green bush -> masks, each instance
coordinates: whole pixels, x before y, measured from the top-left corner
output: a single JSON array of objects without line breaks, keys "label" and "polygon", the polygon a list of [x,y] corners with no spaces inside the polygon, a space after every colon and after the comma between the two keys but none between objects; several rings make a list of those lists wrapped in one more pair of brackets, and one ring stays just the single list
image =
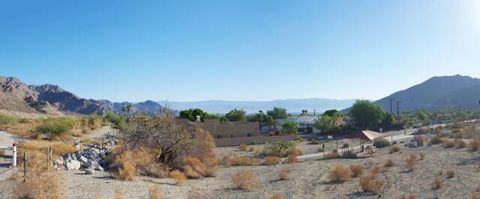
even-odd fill
[{"label": "green bush", "polygon": [[104,117],[105,120],[113,124],[113,127],[119,129],[123,129],[125,126],[125,118],[117,115],[116,114],[112,112],[108,112]]},{"label": "green bush", "polygon": [[375,139],[373,145],[377,148],[381,148],[385,147],[390,146],[390,142],[388,140],[384,139]]},{"label": "green bush", "polygon": [[0,114],[0,124],[3,125],[13,124],[17,122],[16,118],[8,115],[2,114]]},{"label": "green bush", "polygon": [[72,118],[64,117],[62,118],[50,118],[43,120],[41,125],[36,128],[37,133],[45,134],[49,136],[50,139],[55,138],[68,133],[72,130],[75,124],[76,120]]},{"label": "green bush", "polygon": [[276,142],[267,143],[264,147],[264,154],[268,156],[278,156],[282,157],[286,155],[287,153],[296,149],[296,143],[291,141],[274,141]]}]

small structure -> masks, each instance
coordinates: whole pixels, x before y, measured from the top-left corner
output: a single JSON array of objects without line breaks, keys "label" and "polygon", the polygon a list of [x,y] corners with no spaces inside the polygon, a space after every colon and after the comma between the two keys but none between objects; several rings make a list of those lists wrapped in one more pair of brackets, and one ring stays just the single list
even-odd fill
[{"label": "small structure", "polygon": [[372,141],[376,139],[385,137],[387,136],[381,133],[369,130],[364,130],[362,131],[357,132],[347,135],[346,138],[355,139],[359,139],[363,140]]}]

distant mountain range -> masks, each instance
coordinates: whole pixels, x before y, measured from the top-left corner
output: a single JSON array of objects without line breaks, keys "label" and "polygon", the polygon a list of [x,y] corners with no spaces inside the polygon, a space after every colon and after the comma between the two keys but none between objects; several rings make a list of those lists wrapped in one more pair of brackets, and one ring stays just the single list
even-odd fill
[{"label": "distant mountain range", "polygon": [[[9,112],[37,113],[57,115],[66,114],[103,114],[109,111],[120,113],[127,102],[112,102],[105,100],[84,99],[55,85],[47,84],[38,86],[34,85],[28,85],[13,77],[0,77],[0,110]],[[376,101],[380,105],[389,110],[391,98],[393,102],[393,110],[396,111],[396,101],[400,101],[400,111],[432,110],[458,108],[467,109],[480,109],[480,79],[457,75],[453,76],[434,77],[424,82]],[[292,113],[298,113],[305,109],[311,113],[315,110],[318,114],[328,109],[344,109],[351,106],[356,100],[342,100],[313,98],[311,99],[291,99],[267,101],[227,101],[217,100],[190,102],[169,102],[163,101],[157,102],[149,100],[138,103],[132,103],[131,113],[140,113],[159,114],[169,111],[182,110],[192,108],[200,108],[210,113],[226,113],[234,108],[243,109],[250,114],[261,110],[265,111],[277,107],[285,108]]]},{"label": "distant mountain range", "polygon": [[480,79],[470,77],[466,76],[457,75],[453,76],[433,77],[424,82],[409,88],[405,90],[399,91],[377,101],[376,103],[384,107],[386,111],[390,110],[390,99],[393,99],[393,111],[396,112],[396,101],[399,101],[400,111],[435,110],[442,110],[459,108],[462,109],[480,109],[479,99],[480,101]]}]

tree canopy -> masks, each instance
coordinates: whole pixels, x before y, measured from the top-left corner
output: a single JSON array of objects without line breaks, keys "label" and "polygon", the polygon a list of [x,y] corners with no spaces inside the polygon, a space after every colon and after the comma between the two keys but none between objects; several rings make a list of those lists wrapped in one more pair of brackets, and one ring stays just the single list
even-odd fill
[{"label": "tree canopy", "polygon": [[298,123],[294,122],[287,122],[283,124],[282,127],[284,133],[292,135],[297,134],[298,128]]},{"label": "tree canopy", "polygon": [[246,121],[246,112],[242,109],[236,109],[232,110],[228,113],[225,116],[226,119],[228,119],[228,121]]},{"label": "tree canopy", "polygon": [[197,108],[195,109],[190,109],[181,111],[179,115],[179,118],[191,120],[189,121],[196,121],[196,117],[199,116],[200,116],[202,122],[203,121],[208,118],[207,117],[208,113],[202,110],[202,109]]},{"label": "tree canopy", "polygon": [[381,106],[378,105],[367,100],[357,100],[355,104],[352,107],[349,113],[350,116],[354,122],[355,127],[362,129],[371,129],[378,128],[381,124],[384,118],[386,113]]},{"label": "tree canopy", "polygon": [[275,123],[275,121],[273,117],[269,115],[267,115],[262,111],[260,110],[258,113],[252,114],[246,117],[249,122],[256,122],[263,123],[271,125],[274,125]]},{"label": "tree canopy", "polygon": [[330,115],[328,114],[324,114],[314,123],[315,128],[320,129],[325,132],[328,133],[334,133],[338,132],[343,124],[343,119],[342,115],[338,112],[336,112]]},{"label": "tree canopy", "polygon": [[267,115],[274,117],[272,118],[275,119],[286,119],[288,115],[287,112],[287,110],[283,108],[275,107],[274,106],[273,110],[271,110],[267,111]]}]

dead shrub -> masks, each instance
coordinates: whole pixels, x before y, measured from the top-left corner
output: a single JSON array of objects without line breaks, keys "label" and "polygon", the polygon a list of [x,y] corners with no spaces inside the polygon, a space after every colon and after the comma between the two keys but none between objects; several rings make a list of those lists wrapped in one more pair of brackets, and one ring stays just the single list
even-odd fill
[{"label": "dead shrub", "polygon": [[447,178],[453,178],[455,176],[455,172],[452,170],[448,170],[446,174],[447,174]]},{"label": "dead shrub", "polygon": [[451,148],[455,147],[455,142],[453,140],[449,139],[445,139],[443,142],[444,148]]},{"label": "dead shrub", "polygon": [[384,165],[386,167],[394,167],[395,166],[395,162],[391,159],[388,159]]},{"label": "dead shrub", "polygon": [[137,171],[140,175],[153,177],[158,178],[165,178],[169,176],[169,168],[166,166],[161,164],[155,163],[154,163],[146,166],[144,166],[137,168]]},{"label": "dead shrub", "polygon": [[331,182],[338,183],[342,183],[348,181],[350,181],[352,176],[352,172],[351,172],[350,168],[341,166],[342,165],[337,165],[329,171],[328,178],[329,178]]},{"label": "dead shrub", "polygon": [[160,188],[158,185],[155,185],[149,188],[149,198],[152,199],[162,199],[162,196]]},{"label": "dead shrub", "polygon": [[426,155],[425,153],[420,153],[420,155],[418,156],[420,156],[419,160],[424,160]]},{"label": "dead shrub", "polygon": [[365,175],[360,177],[359,183],[363,191],[367,192],[378,193],[382,190],[383,187],[385,182],[384,180],[379,178],[375,175]]},{"label": "dead shrub", "polygon": [[252,157],[238,156],[233,155],[233,156],[228,157],[228,161],[227,165],[230,166],[257,166],[259,165],[259,161],[256,159]]},{"label": "dead shrub", "polygon": [[371,168],[369,171],[370,174],[373,175],[378,175],[378,174],[383,172],[385,171],[383,166],[381,165],[376,165],[372,167]]},{"label": "dead shrub", "polygon": [[254,152],[255,150],[255,148],[254,147],[250,147],[248,150],[248,152]]},{"label": "dead shrub", "polygon": [[136,169],[133,163],[129,162],[123,162],[120,167],[112,173],[115,178],[126,181],[132,181],[134,178],[136,171]]},{"label": "dead shrub", "polygon": [[478,151],[479,147],[480,149],[480,139],[478,138],[474,138],[476,139],[471,140],[469,144],[469,148],[471,152],[475,152]]},{"label": "dead shrub", "polygon": [[433,179],[432,185],[434,189],[440,189],[443,185],[443,179],[439,176],[435,176]]},{"label": "dead shrub", "polygon": [[406,168],[411,171],[413,171],[415,168],[417,161],[415,155],[409,154],[411,155],[408,155],[405,159],[406,164]]},{"label": "dead shrub", "polygon": [[170,178],[171,178],[175,180],[177,185],[179,186],[183,186],[186,180],[186,178],[185,174],[177,170],[170,172]]},{"label": "dead shrub", "polygon": [[279,180],[283,181],[284,180],[288,180],[288,176],[290,172],[290,170],[288,169],[282,169],[277,172],[277,173]]},{"label": "dead shrub", "polygon": [[248,147],[247,144],[243,143],[239,146],[239,150],[242,151],[247,151]]},{"label": "dead shrub", "polygon": [[258,185],[257,180],[255,176],[252,172],[244,170],[238,172],[232,177],[232,181],[236,189],[247,190],[251,190],[256,189]]},{"label": "dead shrub", "polygon": [[282,162],[285,163],[289,164],[296,163],[298,162],[298,160],[297,156],[296,156],[292,154],[288,155],[287,158]]},{"label": "dead shrub", "polygon": [[275,194],[274,192],[271,198],[272,199],[283,199],[284,198],[282,194],[277,192]]},{"label": "dead shrub", "polygon": [[183,170],[185,174],[188,178],[197,179],[201,178],[206,176],[206,171],[207,169],[205,165],[198,159],[193,157],[188,156],[184,158],[183,163]]},{"label": "dead shrub", "polygon": [[266,165],[275,165],[280,163],[281,162],[281,158],[276,156],[267,156],[267,158],[266,156],[263,164]]},{"label": "dead shrub", "polygon": [[462,139],[457,139],[456,141],[455,139],[455,144],[457,149],[465,148],[466,146],[466,145],[465,141],[461,140]]},{"label": "dead shrub", "polygon": [[62,156],[67,153],[73,153],[77,151],[78,151],[77,148],[70,144],[60,143],[52,145],[52,153],[55,155]]},{"label": "dead shrub", "polygon": [[430,141],[430,144],[433,145],[439,144],[443,143],[443,139],[439,136],[437,135],[433,137],[432,137]]},{"label": "dead shrub", "polygon": [[286,156],[287,154],[287,156],[290,155],[298,156],[303,155],[303,151],[301,149],[295,148],[287,152]]},{"label": "dead shrub", "polygon": [[395,145],[396,146],[391,147],[390,150],[391,155],[392,154],[400,151],[400,147]]},{"label": "dead shrub", "polygon": [[352,175],[353,178],[360,177],[363,173],[364,168],[363,165],[350,165],[350,168]]},{"label": "dead shrub", "polygon": [[336,159],[340,157],[340,155],[336,149],[335,149],[330,152],[324,155],[324,158],[327,159]]}]

